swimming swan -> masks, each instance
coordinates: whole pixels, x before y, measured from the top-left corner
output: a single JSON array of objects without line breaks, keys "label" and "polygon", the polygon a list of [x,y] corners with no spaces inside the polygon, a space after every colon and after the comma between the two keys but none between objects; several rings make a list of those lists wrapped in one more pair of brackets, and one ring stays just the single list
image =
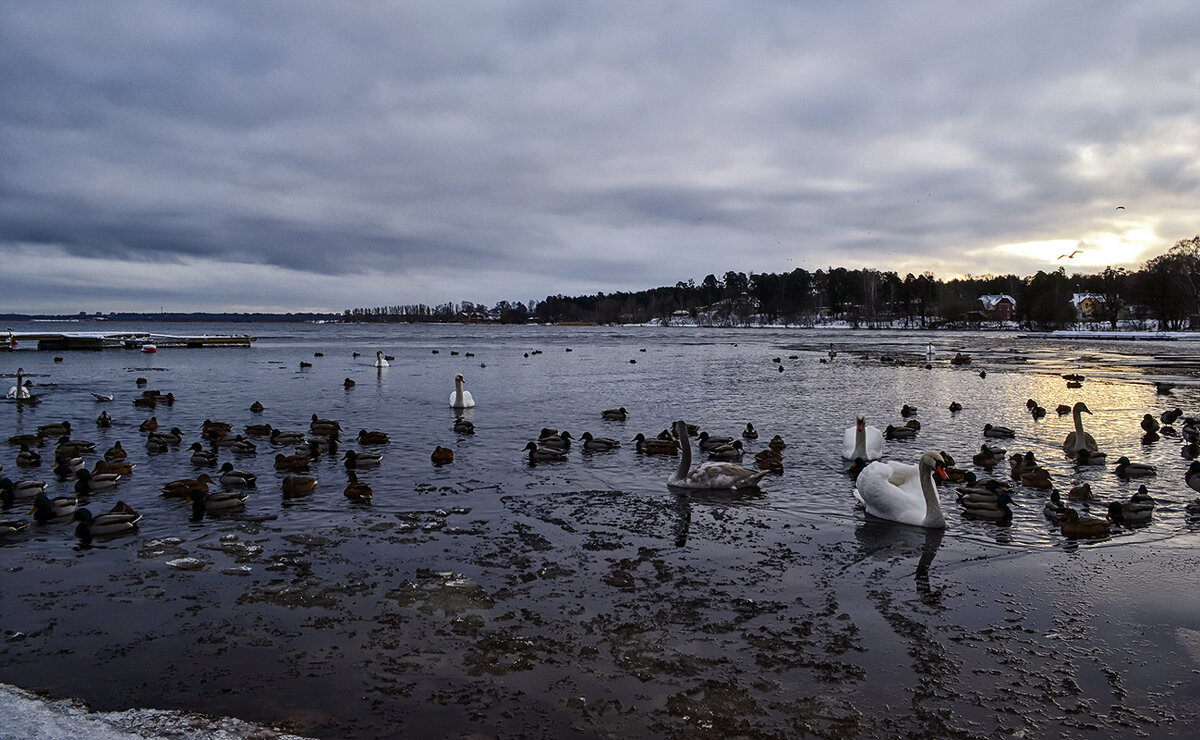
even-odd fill
[{"label": "swimming swan", "polygon": [[939,452],[929,451],[922,455],[918,465],[877,461],[870,464],[861,472],[856,482],[854,494],[872,516],[896,522],[929,528],[945,528],[945,522],[937,497],[933,474],[945,479],[944,460]]},{"label": "swimming swan", "polygon": [[1063,444],[1064,451],[1068,456],[1075,457],[1080,451],[1085,449],[1091,452],[1098,452],[1099,448],[1092,436],[1083,430],[1081,413],[1093,414],[1082,401],[1075,403],[1072,410],[1075,430],[1068,434]]},{"label": "swimming swan", "polygon": [[384,357],[382,350],[377,350],[377,358],[375,363],[375,367],[380,368],[389,367],[390,365],[388,361]]},{"label": "swimming swan", "polygon": [[472,408],[476,405],[470,392],[464,390],[463,386],[465,378],[461,373],[455,376],[455,390],[450,396],[449,404],[451,408],[461,409],[464,408]]},{"label": "swimming swan", "polygon": [[845,429],[842,457],[849,460],[854,460],[861,457],[867,462],[882,458],[883,437],[882,433],[877,427],[865,425],[865,418],[863,414],[857,414],[855,426]]},{"label": "swimming swan", "polygon": [[767,471],[754,469],[728,462],[709,462],[691,468],[692,453],[686,423],[680,420],[675,422],[675,431],[681,447],[681,458],[677,470],[667,481],[668,486],[677,488],[698,489],[734,490],[757,487],[759,482]]}]

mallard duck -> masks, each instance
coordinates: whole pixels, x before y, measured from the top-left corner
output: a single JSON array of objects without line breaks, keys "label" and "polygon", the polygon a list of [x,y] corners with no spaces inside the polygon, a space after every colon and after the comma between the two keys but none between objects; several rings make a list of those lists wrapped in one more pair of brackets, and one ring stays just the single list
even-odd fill
[{"label": "mallard duck", "polygon": [[1067,496],[1069,500],[1088,501],[1095,499],[1089,483],[1084,483],[1073,487],[1069,490]]},{"label": "mallard duck", "polygon": [[390,440],[389,435],[384,432],[371,430],[361,429],[357,436],[358,442],[363,445],[370,445],[389,444]]},{"label": "mallard duck", "polygon": [[134,509],[123,502],[119,501],[111,510],[103,514],[93,516],[87,508],[79,508],[74,512],[73,521],[78,522],[75,532],[78,537],[86,542],[95,536],[104,536],[121,534],[134,530],[142,517]]},{"label": "mallard duck", "polygon": [[71,432],[71,428],[70,421],[64,421],[57,423],[51,423],[39,426],[37,429],[37,435],[44,438],[49,437],[59,438],[65,435],[69,436]]},{"label": "mallard duck", "polygon": [[435,465],[444,465],[454,462],[454,453],[452,449],[437,445],[431,455],[431,462]]},{"label": "mallard duck", "polygon": [[1026,473],[1032,472],[1040,467],[1037,462],[1032,451],[1029,451],[1023,455],[1014,453],[1009,459],[1010,463],[1010,474],[1013,479],[1018,479]]},{"label": "mallard duck", "polygon": [[223,491],[208,493],[198,488],[194,488],[188,492],[187,499],[192,503],[193,519],[202,519],[205,512],[223,511],[243,507],[250,494],[239,491]]},{"label": "mallard duck", "polygon": [[344,389],[350,389],[356,387],[356,381],[348,377],[346,377],[343,382]]},{"label": "mallard duck", "polygon": [[957,487],[955,492],[959,498],[970,497],[977,497],[981,500],[993,500],[1002,492],[1011,493],[1011,486],[1006,482],[993,479],[977,480],[969,484]]},{"label": "mallard duck", "polygon": [[891,440],[906,440],[915,438],[918,432],[915,428],[907,426],[900,426],[888,425],[885,429],[883,434],[886,439]]},{"label": "mallard duck", "polygon": [[570,446],[571,442],[574,438],[569,431],[564,430],[561,433],[543,436],[538,439],[537,446],[541,448],[547,448],[562,451],[568,450]]},{"label": "mallard duck", "polygon": [[53,471],[57,477],[64,480],[72,477],[76,472],[84,467],[84,460],[80,457],[73,457],[69,458],[62,455],[56,455]]},{"label": "mallard duck", "polygon": [[1108,521],[1080,516],[1078,511],[1070,507],[1065,507],[1059,515],[1061,523],[1061,530],[1063,535],[1071,539],[1090,538],[1101,538],[1106,536],[1110,533],[1111,525]]},{"label": "mallard duck", "polygon": [[110,461],[122,460],[127,457],[127,453],[123,448],[120,441],[116,441],[104,454],[104,459]]},{"label": "mallard duck", "polygon": [[1035,420],[1039,420],[1043,418],[1048,414],[1045,408],[1040,406],[1036,406],[1030,410],[1031,415]]},{"label": "mallard duck", "polygon": [[55,454],[69,457],[76,457],[87,453],[91,453],[95,451],[95,443],[82,440],[73,440],[68,437],[64,436],[58,439]]},{"label": "mallard duck", "polygon": [[202,436],[209,439],[215,439],[223,437],[232,432],[232,424],[207,419],[202,423],[201,430]]},{"label": "mallard duck", "polygon": [[690,440],[687,434],[687,426],[683,420],[675,421],[674,429],[676,436],[680,438],[681,459],[675,473],[666,480],[668,487],[691,489],[716,490],[733,490],[757,488],[760,481],[767,471],[750,468],[727,462],[710,462],[701,464],[695,467],[691,466],[692,457]]},{"label": "mallard duck", "polygon": [[627,419],[628,413],[624,406],[619,408],[603,410],[601,413],[602,419],[609,420],[624,421]]},{"label": "mallard duck", "polygon": [[581,438],[583,449],[589,451],[606,451],[614,449],[621,446],[621,443],[615,439],[604,437],[595,437],[589,432],[584,432]]},{"label": "mallard duck", "polygon": [[18,434],[8,438],[8,443],[14,445],[21,445],[36,446],[40,447],[44,445],[44,439],[40,436],[32,434]]},{"label": "mallard duck", "polygon": [[263,412],[264,408],[263,404],[255,400],[248,409],[253,413],[259,413]]},{"label": "mallard duck", "polygon": [[1142,485],[1134,495],[1126,502],[1111,502],[1107,508],[1108,517],[1114,524],[1125,526],[1131,524],[1143,524],[1149,522],[1152,516],[1157,502],[1149,494],[1146,486]]},{"label": "mallard duck", "polygon": [[734,440],[731,444],[709,449],[707,453],[709,459],[716,461],[736,462],[742,460],[744,453],[743,445],[740,440]]},{"label": "mallard duck", "polygon": [[352,501],[370,503],[373,497],[373,491],[369,485],[358,480],[356,473],[352,471],[349,474],[349,482],[344,490],[344,494],[346,498]]},{"label": "mallard duck", "polygon": [[941,477],[944,463],[940,453],[930,450],[922,455],[917,465],[894,462],[875,461],[868,465],[858,476],[854,490],[855,497],[862,503],[868,514],[886,520],[928,528],[940,529],[946,526],[937,497],[934,476]]},{"label": "mallard duck", "polygon": [[144,421],[139,425],[139,432],[155,432],[158,428],[158,422],[156,416],[152,416],[151,418]]},{"label": "mallard duck", "polygon": [[112,417],[105,411],[102,411],[100,415],[96,418],[96,423],[99,428],[111,428],[113,421]]},{"label": "mallard duck", "polygon": [[1178,419],[1182,417],[1183,413],[1180,408],[1174,408],[1176,409],[1164,411],[1160,416],[1161,423],[1165,425],[1173,425]]},{"label": "mallard duck", "polygon": [[16,463],[18,467],[35,467],[40,465],[42,461],[40,454],[27,445],[23,444],[16,457]]},{"label": "mallard duck", "polygon": [[949,410],[952,414],[961,411],[963,407],[962,404],[956,401],[954,401],[949,404]]},{"label": "mallard duck", "polygon": [[219,456],[217,452],[205,450],[200,442],[195,442],[188,448],[194,452],[190,458],[191,463],[198,466],[207,465],[212,465],[218,462]]},{"label": "mallard duck", "polygon": [[148,436],[148,441],[158,441],[170,445],[178,445],[182,443],[183,439],[183,432],[177,427],[172,427],[170,431],[166,432],[153,432]]},{"label": "mallard duck", "polygon": [[523,449],[528,451],[529,463],[544,462],[563,461],[567,459],[567,453],[563,450],[541,447],[535,442],[530,441]]},{"label": "mallard duck", "polygon": [[472,421],[460,418],[455,421],[454,426],[454,431],[459,434],[475,434],[475,427]]},{"label": "mallard duck", "polygon": [[17,533],[27,528],[30,522],[27,520],[4,520],[0,522],[0,535],[8,535]]},{"label": "mallard duck", "polygon": [[1094,452],[1087,449],[1081,449],[1075,456],[1074,462],[1079,466],[1102,465],[1106,464],[1106,453],[1102,452]]},{"label": "mallard duck", "polygon": [[256,424],[246,425],[243,430],[245,434],[252,436],[268,436],[273,432],[273,427],[269,424]]},{"label": "mallard duck", "polygon": [[292,446],[305,443],[306,438],[305,433],[290,431],[285,431],[277,429],[273,429],[270,434],[270,440],[273,444],[287,446]]},{"label": "mallard duck", "polygon": [[1157,475],[1157,470],[1155,466],[1147,463],[1134,463],[1130,461],[1128,457],[1123,456],[1118,459],[1114,472],[1119,476],[1124,477],[1145,477]]},{"label": "mallard duck", "polygon": [[1010,438],[1015,437],[1015,431],[1007,427],[995,425],[988,423],[983,428],[983,432],[984,436],[994,438]]},{"label": "mallard duck", "polygon": [[1180,453],[1183,458],[1193,460],[1200,456],[1200,443],[1192,442],[1182,445]]},{"label": "mallard duck", "polygon": [[352,469],[371,466],[377,466],[381,463],[382,457],[380,454],[367,451],[362,451],[348,450],[342,458],[346,469]]},{"label": "mallard duck", "polygon": [[101,474],[117,474],[123,476],[131,475],[136,465],[124,460],[111,462],[101,459],[96,461],[92,471],[92,477]]},{"label": "mallard duck", "polygon": [[204,492],[208,491],[209,485],[213,484],[213,481],[207,473],[202,473],[194,479],[179,479],[167,483],[162,487],[161,491],[164,496],[172,498],[183,498],[188,496],[193,489],[198,489]]},{"label": "mallard duck", "polygon": [[45,523],[59,518],[73,515],[77,507],[77,499],[73,497],[58,497],[50,498],[43,493],[38,495],[35,499],[30,513],[33,514],[35,520],[40,523]]},{"label": "mallard duck", "polygon": [[665,440],[657,438],[647,439],[642,433],[638,433],[631,441],[635,442],[637,452],[645,454],[659,454],[674,455],[679,453],[679,444],[674,440]]},{"label": "mallard duck", "polygon": [[988,445],[984,444],[981,447],[979,452],[972,456],[972,463],[989,470],[994,467],[999,463],[1000,457]]},{"label": "mallard duck", "polygon": [[1009,507],[1016,504],[1007,493],[1002,492],[992,501],[961,500],[964,518],[1006,522],[1012,520],[1012,512]]},{"label": "mallard duck", "polygon": [[306,454],[301,454],[286,456],[278,453],[275,457],[274,466],[276,470],[295,471],[301,472],[307,471],[312,458]]},{"label": "mallard duck", "polygon": [[1036,489],[1047,490],[1051,489],[1053,485],[1050,473],[1046,469],[1039,466],[1033,470],[1025,473],[1021,475],[1020,480],[1022,485]]},{"label": "mallard duck", "polygon": [[856,414],[856,421],[854,425],[846,429],[843,436],[843,443],[842,458],[851,460],[862,458],[868,462],[882,457],[883,443],[883,435],[877,427],[866,425],[864,414]]},{"label": "mallard duck", "polygon": [[771,439],[768,444],[769,448],[777,451],[781,451],[787,447],[786,443],[780,435],[776,434]]},{"label": "mallard duck", "polygon": [[1065,404],[1059,404],[1056,408],[1056,412],[1059,416],[1063,416],[1072,413],[1072,407]]},{"label": "mallard duck", "polygon": [[257,452],[257,447],[255,443],[242,437],[241,435],[236,435],[228,448],[231,452],[237,455],[255,455]]},{"label": "mallard duck", "polygon": [[1185,473],[1185,481],[1188,486],[1194,490],[1200,491],[1200,461],[1194,461]]},{"label": "mallard duck", "polygon": [[46,486],[45,482],[32,480],[14,481],[6,477],[0,480],[0,498],[6,506],[11,506],[13,501],[34,498],[43,493]]},{"label": "mallard duck", "polygon": [[906,418],[912,416],[916,415],[918,411],[917,407],[908,404],[904,404],[900,410],[901,416]]},{"label": "mallard duck", "polygon": [[235,468],[231,462],[226,462],[220,467],[218,480],[224,485],[231,488],[254,487],[256,484],[256,475],[252,473]]},{"label": "mallard duck", "polygon": [[310,434],[322,436],[326,436],[340,431],[340,423],[330,419],[319,418],[314,412],[310,422]]},{"label": "mallard duck", "polygon": [[305,494],[314,490],[318,482],[316,478],[305,476],[286,476],[281,483],[281,490],[285,496],[292,496]]},{"label": "mallard duck", "polygon": [[1092,436],[1083,430],[1082,419],[1082,413],[1093,414],[1082,401],[1074,404],[1072,411],[1075,430],[1068,434],[1063,443],[1064,452],[1069,456],[1074,457],[1081,449],[1086,449],[1092,452],[1098,452],[1099,448]]},{"label": "mallard duck", "polygon": [[698,446],[702,451],[706,451],[731,444],[734,440],[729,436],[712,436],[706,431],[701,431],[698,436],[697,441]]},{"label": "mallard duck", "polygon": [[1063,512],[1066,507],[1062,500],[1060,495],[1057,490],[1052,490],[1043,510],[1044,516],[1052,520],[1059,521]]},{"label": "mallard duck", "polygon": [[748,422],[745,428],[742,433],[742,437],[746,439],[758,439],[758,432],[754,427],[752,423]]},{"label": "mallard duck", "polygon": [[1161,427],[1159,421],[1154,418],[1152,414],[1146,413],[1141,421],[1140,425],[1143,430],[1148,433],[1157,433]]}]

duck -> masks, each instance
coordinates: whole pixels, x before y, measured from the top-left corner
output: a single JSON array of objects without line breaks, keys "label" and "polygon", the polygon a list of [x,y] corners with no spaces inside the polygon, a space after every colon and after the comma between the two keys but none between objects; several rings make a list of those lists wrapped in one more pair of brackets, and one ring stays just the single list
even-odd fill
[{"label": "duck", "polygon": [[471,408],[475,407],[476,405],[471,393],[463,388],[465,377],[460,373],[455,376],[455,390],[451,393],[449,403],[450,407],[458,409]]},{"label": "duck", "polygon": [[232,424],[207,419],[202,423],[201,432],[203,437],[210,439],[222,438],[232,432]]},{"label": "duck", "polygon": [[895,522],[933,529],[945,528],[945,521],[937,497],[934,477],[944,477],[944,460],[938,451],[926,451],[915,465],[897,462],[876,461],[869,464],[859,475],[855,484],[854,494],[871,516]]},{"label": "duck", "polygon": [[711,436],[706,430],[699,433],[697,441],[699,447],[703,452],[730,444],[734,441],[732,437],[726,436]]},{"label": "duck", "polygon": [[971,483],[956,488],[956,494],[960,500],[965,499],[969,500],[992,501],[1001,493],[1011,493],[1011,486],[1006,482],[992,479],[981,481],[977,480]]},{"label": "duck", "polygon": [[544,462],[563,461],[567,459],[567,453],[561,450],[539,447],[537,443],[530,441],[523,449],[529,451],[529,463]]},{"label": "duck", "polygon": [[607,420],[624,421],[627,419],[628,413],[624,406],[613,409],[607,409],[602,411],[601,414],[602,419]]},{"label": "duck", "polygon": [[273,427],[269,424],[252,424],[250,425],[246,425],[243,430],[245,434],[252,436],[268,436],[273,432]]},{"label": "duck", "polygon": [[355,472],[351,471],[349,474],[349,481],[344,490],[345,497],[351,501],[367,503],[371,502],[373,495],[372,488],[366,483],[359,481]]},{"label": "duck", "polygon": [[219,456],[217,452],[205,450],[200,442],[195,442],[188,448],[194,452],[190,458],[190,462],[195,465],[212,465],[218,462]]},{"label": "duck", "polygon": [[139,432],[155,432],[158,428],[158,423],[156,415],[144,421],[139,424]]},{"label": "duck", "polygon": [[906,418],[912,416],[916,415],[918,411],[917,407],[908,404],[903,404],[901,410],[901,416]]},{"label": "duck", "polygon": [[1111,525],[1108,521],[1085,517],[1081,517],[1078,511],[1070,507],[1064,507],[1059,516],[1061,523],[1061,530],[1063,535],[1071,539],[1094,538],[1107,537],[1111,530]]},{"label": "duck", "polygon": [[1108,505],[1107,514],[1109,519],[1115,524],[1123,526],[1130,524],[1143,524],[1149,522],[1152,517],[1156,502],[1154,498],[1149,495],[1147,487],[1143,484],[1131,497],[1128,502],[1112,502]]},{"label": "duck", "polygon": [[255,474],[235,468],[231,462],[225,462],[219,470],[220,474],[218,478],[223,485],[233,488],[255,487],[257,478]]},{"label": "duck", "polygon": [[952,414],[961,411],[963,407],[962,404],[956,401],[954,401],[949,404],[949,410]]},{"label": "duck", "polygon": [[309,433],[320,436],[328,436],[340,432],[340,423],[334,420],[320,418],[314,413],[311,418]]},{"label": "duck", "polygon": [[159,432],[155,431],[150,434],[148,439],[162,442],[169,445],[177,445],[182,443],[183,438],[183,434],[179,427],[172,427],[170,431],[166,432]]},{"label": "duck", "polygon": [[13,501],[34,498],[43,493],[46,487],[46,483],[34,480],[13,481],[6,477],[0,480],[0,498],[6,506],[11,506]]},{"label": "duck", "polygon": [[1152,414],[1146,413],[1141,421],[1140,425],[1143,430],[1149,434],[1158,432],[1161,427],[1159,421],[1154,418]]},{"label": "duck", "polygon": [[67,479],[73,476],[76,472],[84,467],[84,460],[80,457],[73,457],[69,458],[62,455],[55,455],[55,464],[53,470],[56,476],[61,479]]},{"label": "duck", "polygon": [[680,439],[681,458],[675,473],[666,480],[668,487],[691,489],[718,490],[736,490],[757,488],[760,481],[767,471],[750,468],[727,462],[708,462],[695,467],[691,467],[692,457],[691,444],[687,432],[687,424],[682,420],[677,420],[674,426],[675,435]]},{"label": "duck", "polygon": [[66,436],[62,436],[58,440],[55,452],[56,455],[62,455],[68,457],[75,457],[87,453],[91,453],[95,451],[95,443],[81,440],[73,440]]},{"label": "duck", "polygon": [[915,438],[919,430],[915,428],[907,426],[900,426],[888,425],[885,429],[883,434],[886,439],[891,440],[906,440]]},{"label": "duck", "polygon": [[754,427],[752,423],[748,422],[745,428],[742,433],[742,437],[745,439],[758,439],[758,432]]},{"label": "duck", "polygon": [[963,508],[963,514],[965,518],[1004,522],[1010,521],[1013,513],[1009,507],[1016,504],[1009,494],[1002,492],[992,502],[972,501],[960,501]]},{"label": "duck", "polygon": [[390,366],[390,363],[384,358],[384,354],[381,350],[377,350],[377,358],[375,362],[375,367],[380,368],[385,368]]},{"label": "duck", "polygon": [[1106,453],[1100,452],[1095,452],[1085,449],[1081,449],[1076,455],[1074,460],[1077,466],[1104,465],[1106,461]]},{"label": "duck", "polygon": [[357,382],[347,376],[344,380],[343,385],[345,389],[349,389],[354,388]]},{"label": "duck", "polygon": [[883,435],[877,427],[866,425],[864,414],[856,414],[856,421],[854,425],[846,429],[844,433],[842,456],[844,459],[853,460],[861,457],[868,462],[882,458],[883,448]]},{"label": "duck", "polygon": [[194,479],[180,479],[169,482],[163,485],[161,489],[162,495],[171,498],[184,498],[188,496],[192,490],[198,489],[206,493],[213,481],[208,474],[202,473]]},{"label": "duck", "polygon": [[124,476],[132,475],[135,464],[123,460],[110,462],[102,459],[96,461],[92,471],[92,475],[108,473],[115,473]]},{"label": "duck", "polygon": [[1181,447],[1180,454],[1186,459],[1194,460],[1198,457],[1200,457],[1200,443],[1190,442]]},{"label": "duck", "polygon": [[18,434],[8,438],[7,443],[14,445],[21,445],[38,446],[40,447],[44,445],[44,440],[41,436],[33,434]]},{"label": "duck", "polygon": [[787,447],[786,443],[780,435],[777,434],[772,437],[767,446],[772,450],[781,451]]},{"label": "duck", "polygon": [[1185,473],[1185,481],[1188,486],[1194,490],[1200,491],[1200,461],[1193,461]]},{"label": "duck", "polygon": [[257,453],[257,448],[255,443],[242,437],[241,435],[236,435],[229,446],[229,450],[233,453],[239,455],[253,455]]},{"label": "duck", "polygon": [[1059,416],[1063,416],[1072,413],[1072,407],[1068,405],[1064,404],[1059,404],[1056,408],[1056,412]]},{"label": "duck", "polygon": [[1095,499],[1089,483],[1084,483],[1070,488],[1067,496],[1069,500],[1088,501]]},{"label": "duck", "polygon": [[574,438],[569,431],[565,430],[557,434],[543,435],[538,439],[537,444],[540,447],[564,451],[569,449],[571,444],[570,440]]},{"label": "duck", "polygon": [[1010,438],[1015,437],[1015,432],[1012,428],[987,423],[983,428],[983,432],[984,436],[994,438]]},{"label": "duck", "polygon": [[42,493],[35,498],[31,512],[38,523],[44,523],[64,517],[73,515],[77,507],[78,502],[76,498],[63,496],[51,498]]},{"label": "duck", "polygon": [[292,496],[305,494],[314,490],[318,482],[317,478],[305,476],[286,476],[281,483],[281,491],[286,496]]},{"label": "duck", "polygon": [[106,450],[103,456],[105,460],[112,462],[113,461],[122,460],[127,457],[127,453],[122,446],[120,441],[115,441],[113,446]]},{"label": "duck", "polygon": [[258,401],[254,401],[248,409],[253,413],[262,413],[265,408],[263,404]]},{"label": "duck", "polygon": [[157,454],[168,452],[170,448],[169,444],[164,440],[155,437],[147,438],[146,448],[148,453]]},{"label": "duck", "polygon": [[737,462],[741,460],[744,454],[743,446],[740,440],[736,440],[730,444],[708,450],[707,452],[709,460],[732,462]]},{"label": "duck", "polygon": [[99,428],[111,428],[113,421],[112,417],[105,411],[102,411],[100,415],[96,418],[96,423]]},{"label": "duck", "polygon": [[972,463],[989,470],[997,465],[1002,458],[1003,452],[997,453],[994,449],[985,444],[982,444],[979,452],[972,456]]},{"label": "duck", "polygon": [[1047,410],[1039,405],[1029,410],[1031,414],[1035,421],[1044,418],[1047,414]]},{"label": "duck", "polygon": [[590,432],[584,432],[581,438],[582,445],[584,450],[593,451],[606,451],[614,449],[621,446],[620,440],[604,437],[593,437]]},{"label": "duck", "polygon": [[207,493],[200,489],[192,489],[186,497],[192,503],[193,520],[201,520],[206,512],[226,511],[231,509],[243,507],[248,499],[250,494],[240,491],[222,491]]},{"label": "duck", "polygon": [[1061,497],[1057,490],[1053,490],[1050,495],[1043,509],[1043,513],[1046,518],[1058,521],[1066,506],[1062,501]]},{"label": "duck", "polygon": [[1036,489],[1047,490],[1052,489],[1053,485],[1050,473],[1046,469],[1039,466],[1033,470],[1022,475],[1020,479],[1022,485]]},{"label": "duck", "polygon": [[273,444],[282,445],[295,445],[304,443],[306,439],[306,435],[300,432],[284,431],[277,429],[273,429],[270,434],[270,440]]},{"label": "duck", "polygon": [[1073,405],[1072,412],[1074,423],[1074,431],[1068,434],[1063,443],[1064,452],[1071,457],[1075,457],[1080,450],[1086,449],[1090,452],[1098,452],[1099,448],[1092,436],[1084,431],[1081,417],[1082,413],[1092,414],[1084,402],[1080,401]]},{"label": "duck", "polygon": [[347,470],[352,469],[373,466],[381,465],[382,455],[367,451],[363,451],[347,450],[342,459]]},{"label": "duck", "polygon": [[472,421],[460,418],[455,421],[453,429],[457,434],[475,434],[475,427]]},{"label": "duck", "polygon": [[647,439],[642,433],[638,433],[631,441],[635,442],[637,452],[645,454],[661,454],[674,455],[679,453],[679,443],[673,439],[667,440],[656,438]]},{"label": "duck", "polygon": [[69,420],[56,423],[51,423],[39,426],[36,433],[41,437],[56,437],[69,436],[71,432],[71,426]]},{"label": "duck", "polygon": [[1155,466],[1147,463],[1134,463],[1130,461],[1128,457],[1123,456],[1118,459],[1114,472],[1119,476],[1124,477],[1148,477],[1157,475],[1157,470]]},{"label": "duck", "polygon": [[435,465],[440,466],[454,462],[454,453],[452,449],[437,445],[431,455],[431,462]]},{"label": "duck", "polygon": [[307,471],[312,458],[306,454],[299,454],[287,456],[278,453],[275,457],[274,466],[276,470],[297,471]]},{"label": "duck", "polygon": [[389,444],[390,440],[389,435],[381,431],[370,431],[362,428],[357,436],[358,442],[363,445],[370,445]]},{"label": "duck", "polygon": [[78,522],[75,533],[82,540],[89,541],[95,536],[103,536],[121,534],[134,530],[142,517],[131,506],[119,500],[116,505],[106,513],[93,516],[87,508],[79,508],[74,512],[72,521]]},{"label": "duck", "polygon": [[122,476],[116,473],[94,473],[86,468],[82,468],[76,472],[76,481],[74,487],[75,493],[86,496],[91,493],[97,493],[107,491],[116,487],[120,481]]},{"label": "duck", "polygon": [[1173,425],[1178,419],[1182,417],[1183,413],[1180,408],[1174,408],[1176,409],[1164,411],[1160,416],[1161,423],[1165,425]]},{"label": "duck", "polygon": [[1024,455],[1018,454],[1014,454],[1009,458],[1010,464],[1010,471],[1012,479],[1018,479],[1022,476],[1035,470],[1040,467],[1037,462],[1032,451],[1028,451]]},{"label": "duck", "polygon": [[22,443],[21,448],[16,457],[16,463],[18,467],[35,467],[40,465],[42,461],[40,454],[27,445]]}]

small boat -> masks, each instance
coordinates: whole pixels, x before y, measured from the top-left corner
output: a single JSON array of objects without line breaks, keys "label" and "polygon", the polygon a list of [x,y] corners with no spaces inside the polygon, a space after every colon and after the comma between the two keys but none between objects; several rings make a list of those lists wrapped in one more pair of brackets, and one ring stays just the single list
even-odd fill
[{"label": "small boat", "polygon": [[152,344],[145,344],[141,346],[141,351],[145,353],[156,353],[157,349],[156,345]]}]

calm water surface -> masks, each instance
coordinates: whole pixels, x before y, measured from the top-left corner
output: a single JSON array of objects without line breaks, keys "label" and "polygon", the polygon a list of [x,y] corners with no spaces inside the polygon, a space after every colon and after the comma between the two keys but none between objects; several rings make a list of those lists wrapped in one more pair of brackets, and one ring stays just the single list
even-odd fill
[{"label": "calm water surface", "polygon": [[[4,438],[63,418],[101,451],[120,439],[138,468],[117,490],[92,497],[93,512],[123,499],[145,515],[138,533],[81,547],[67,524],[43,525],[0,540],[4,629],[0,681],[86,699],[98,708],[156,706],[234,715],[324,737],[519,735],[538,737],[723,737],[1046,734],[1181,735],[1199,719],[1194,674],[1200,652],[1200,610],[1194,587],[1196,531],[1182,509],[1196,494],[1184,484],[1179,439],[1142,440],[1141,417],[1175,407],[1197,413],[1197,343],[1046,341],[1012,335],[635,328],[272,325],[249,327],[259,338],[253,348],[59,353],[22,351],[0,355],[0,373],[23,367],[43,401],[35,407],[0,406]],[[1068,542],[1042,514],[1045,492],[1020,488],[1011,526],[963,520],[950,486],[940,490],[948,525],[944,534],[865,520],[840,457],[842,433],[860,411],[877,427],[901,423],[901,404],[918,406],[922,430],[914,442],[887,443],[884,457],[914,463],[924,449],[946,450],[968,469],[988,421],[1016,429],[1009,451],[1034,451],[1063,491],[1088,481],[1096,494],[1092,515],[1137,489],[1104,467],[1074,469],[1060,451],[1072,423],[1053,409],[1080,399],[1095,413],[1084,422],[1112,461],[1122,454],[1160,466],[1149,486],[1159,505],[1152,524],[1093,542]],[[270,442],[260,441],[257,456],[221,455],[260,477],[244,512],[189,522],[190,509],[158,495],[163,482],[198,474],[186,450],[205,419],[305,431],[313,413],[342,422],[345,450],[361,428],[388,432],[382,467],[359,472],[375,493],[372,505],[350,505],[341,493],[347,478],[337,458],[315,462],[316,493],[284,500]],[[664,486],[675,460],[636,454],[630,440],[639,431],[650,437],[678,418],[733,437],[750,421],[761,431],[751,454],[778,433],[786,440],[785,471],[751,494],[674,493]],[[521,448],[545,426],[626,440],[620,451],[592,454],[573,449],[567,462],[529,466]],[[455,435],[448,400],[459,372],[476,399],[474,436]],[[150,456],[137,425],[150,416],[185,433],[181,449]],[[18,470],[11,446],[0,458],[8,477],[47,479],[52,496],[71,490],[48,469]],[[138,376],[179,401],[153,410],[132,407]],[[246,333],[247,326],[129,326],[168,333]],[[435,469],[428,457],[437,443],[455,449],[455,464]],[[600,410],[626,406],[627,422],[601,421]],[[1038,422],[1025,411],[1030,397],[1051,411]],[[388,369],[373,368],[376,348],[396,357]],[[13,330],[92,329],[95,325],[36,325]],[[972,354],[972,365],[953,367],[947,361],[957,350]],[[921,357],[932,338],[939,356],[928,371]],[[1066,371],[1088,377],[1080,389],[1066,389]],[[93,424],[102,409],[117,420],[110,430]],[[1156,379],[1176,383],[1172,396],[1156,395]],[[91,391],[117,394],[113,404],[94,403]]]}]

